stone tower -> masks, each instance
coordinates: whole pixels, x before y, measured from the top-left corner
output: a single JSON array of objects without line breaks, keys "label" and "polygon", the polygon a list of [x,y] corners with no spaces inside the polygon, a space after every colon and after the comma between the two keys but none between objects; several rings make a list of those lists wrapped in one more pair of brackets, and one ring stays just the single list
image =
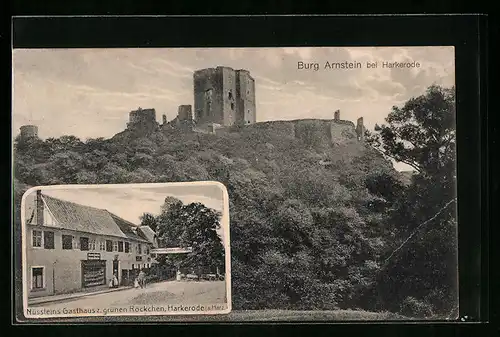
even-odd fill
[{"label": "stone tower", "polygon": [[219,67],[215,68],[209,68],[195,71],[194,76],[194,119],[198,124],[211,123],[220,124],[226,126],[251,124],[256,122],[255,82],[248,71],[243,69],[237,70],[227,67]]},{"label": "stone tower", "polygon": [[152,132],[158,128],[158,124],[156,120],[156,113],[155,109],[142,109],[139,107],[138,109],[130,112],[129,115],[129,122],[126,126],[130,129],[143,131],[148,132]]},{"label": "stone tower", "polygon": [[21,139],[25,140],[28,139],[34,139],[38,138],[38,127],[35,125],[24,125],[20,127],[20,135]]}]

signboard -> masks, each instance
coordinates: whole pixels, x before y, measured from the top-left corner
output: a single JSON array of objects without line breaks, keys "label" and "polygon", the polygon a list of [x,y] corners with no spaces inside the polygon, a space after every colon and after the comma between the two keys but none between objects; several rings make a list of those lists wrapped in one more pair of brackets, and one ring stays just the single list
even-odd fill
[{"label": "signboard", "polygon": [[88,253],[87,254],[87,260],[100,260],[101,258],[101,257],[100,253],[90,252]]},{"label": "signboard", "polygon": [[179,254],[188,253],[192,252],[192,247],[183,248],[179,247],[174,247],[176,248],[159,248],[153,249],[151,250],[151,254]]},{"label": "signboard", "polygon": [[[106,284],[106,261],[100,260],[96,260],[92,261],[82,261],[82,285],[84,288],[98,286]],[[97,254],[95,253],[88,253],[91,254]]]}]

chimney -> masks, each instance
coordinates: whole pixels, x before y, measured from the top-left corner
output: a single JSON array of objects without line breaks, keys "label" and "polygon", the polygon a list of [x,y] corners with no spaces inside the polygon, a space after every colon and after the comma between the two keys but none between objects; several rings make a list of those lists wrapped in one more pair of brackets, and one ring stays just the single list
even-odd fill
[{"label": "chimney", "polygon": [[335,121],[339,121],[340,119],[340,110],[336,110],[334,113],[334,119]]},{"label": "chimney", "polygon": [[162,115],[163,123],[163,124],[167,124],[167,119],[165,114]]},{"label": "chimney", "polygon": [[42,198],[41,190],[37,190],[36,193],[36,224],[42,226],[44,225],[44,206]]}]

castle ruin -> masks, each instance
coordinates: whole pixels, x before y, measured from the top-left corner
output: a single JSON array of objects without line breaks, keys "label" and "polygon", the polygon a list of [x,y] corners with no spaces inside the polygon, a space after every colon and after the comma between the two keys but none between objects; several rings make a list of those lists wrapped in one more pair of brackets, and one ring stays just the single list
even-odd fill
[{"label": "castle ruin", "polygon": [[195,112],[194,119],[197,125],[208,124],[218,124],[222,126],[243,125],[248,125],[256,122],[255,82],[248,70],[240,69],[235,71],[233,68],[219,66],[215,68],[209,68],[195,71],[193,78],[194,82],[194,108]]},{"label": "castle ruin", "polygon": [[[240,126],[248,126],[256,124],[256,127],[270,128],[279,133],[288,134],[308,142],[319,137],[325,137],[333,144],[339,144],[348,139],[356,139],[362,143],[365,139],[365,128],[363,122],[363,117],[358,118],[356,124],[351,121],[341,119],[340,110],[334,111],[333,119],[318,120],[314,119],[304,119],[292,121],[280,121],[256,123],[255,82],[248,70],[240,69],[236,70],[229,67],[219,66],[215,68],[208,68],[195,71],[193,77],[194,110],[192,105],[183,104],[178,106],[176,117],[168,122],[167,116],[163,114],[161,124],[156,121],[156,112],[154,108],[143,109],[139,108],[130,112],[126,130],[137,132],[144,135],[153,133],[158,130],[165,132],[172,130],[183,132],[190,132],[220,134],[228,132],[238,132]],[[38,128],[34,125],[23,125],[21,129],[21,139],[38,138]]]},{"label": "castle ruin", "polygon": [[23,140],[34,139],[38,138],[38,127],[35,125],[24,125],[20,127],[20,138]]}]

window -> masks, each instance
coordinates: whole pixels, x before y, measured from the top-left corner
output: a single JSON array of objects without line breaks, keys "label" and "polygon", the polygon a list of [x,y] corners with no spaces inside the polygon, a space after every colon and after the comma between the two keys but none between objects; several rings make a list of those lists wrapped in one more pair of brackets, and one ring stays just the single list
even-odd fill
[{"label": "window", "polygon": [[32,289],[43,289],[44,287],[44,267],[33,267],[32,270]]},{"label": "window", "polygon": [[232,93],[230,90],[228,93],[228,99],[230,99],[230,101],[233,97]]},{"label": "window", "polygon": [[124,243],[121,241],[119,241],[118,244],[118,252],[123,252],[124,250]]},{"label": "window", "polygon": [[113,242],[110,240],[106,240],[106,251],[108,252],[112,252],[113,250]]},{"label": "window", "polygon": [[132,269],[135,269],[135,265],[133,263],[132,265]]},{"label": "window", "polygon": [[89,249],[89,238],[85,237],[80,237],[80,250],[83,251],[88,251]]},{"label": "window", "polygon": [[92,250],[96,250],[96,241],[95,239],[91,239],[89,243],[89,249]]},{"label": "window", "polygon": [[130,249],[130,244],[129,242],[125,242],[125,253],[129,253]]},{"label": "window", "polygon": [[62,249],[67,250],[69,250],[73,248],[73,237],[70,235],[62,235]]},{"label": "window", "polygon": [[42,247],[42,231],[37,230],[33,230],[32,233],[32,246],[35,247]]},{"label": "window", "polygon": [[145,254],[149,254],[150,253],[149,246],[146,246],[145,249]]},{"label": "window", "polygon": [[234,103],[231,103],[231,109],[234,110]]},{"label": "window", "polygon": [[44,231],[44,239],[43,237],[44,244],[44,248],[47,249],[54,249],[54,232],[48,231]]},{"label": "window", "polygon": [[101,251],[105,251],[106,249],[106,245],[105,241],[101,241],[103,240],[99,241],[99,248]]},{"label": "window", "polygon": [[142,249],[141,244],[138,244],[137,247],[137,254],[142,254]]},{"label": "window", "polygon": [[117,241],[113,241],[113,251],[116,252],[118,251],[118,243]]}]

